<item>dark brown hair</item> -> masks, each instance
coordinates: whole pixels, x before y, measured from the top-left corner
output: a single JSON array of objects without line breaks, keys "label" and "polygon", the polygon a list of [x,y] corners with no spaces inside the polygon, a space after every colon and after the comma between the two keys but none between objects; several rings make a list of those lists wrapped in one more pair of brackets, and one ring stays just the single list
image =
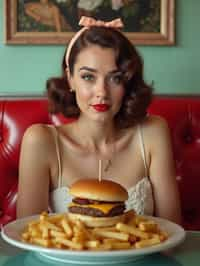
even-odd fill
[{"label": "dark brown hair", "polygon": [[[120,110],[115,117],[116,127],[122,128],[131,127],[145,118],[147,110],[152,98],[152,88],[145,83],[143,76],[143,61],[137,50],[127,38],[120,32],[111,28],[99,27],[91,27],[83,32],[73,45],[69,57],[69,71],[72,76],[74,72],[74,67],[78,54],[85,48],[91,45],[98,45],[104,48],[111,48],[115,51],[116,59],[116,64],[120,71],[122,71],[124,78],[125,93]],[[54,77],[47,80],[47,89],[49,100],[49,109],[51,113],[57,113],[61,112],[64,116],[78,118],[80,114],[80,110],[76,102],[75,96],[74,92],[70,92],[69,84],[68,83],[66,73],[65,51],[62,64],[62,77]]]}]

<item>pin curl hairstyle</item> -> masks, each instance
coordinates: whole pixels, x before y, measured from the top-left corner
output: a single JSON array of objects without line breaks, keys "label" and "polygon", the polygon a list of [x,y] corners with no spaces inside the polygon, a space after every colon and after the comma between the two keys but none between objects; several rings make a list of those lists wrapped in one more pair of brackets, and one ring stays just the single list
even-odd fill
[{"label": "pin curl hairstyle", "polygon": [[[74,75],[74,66],[76,62],[78,54],[84,49],[92,45],[97,45],[103,48],[110,48],[114,50],[115,54],[116,65],[123,74],[125,92],[120,109],[114,118],[116,127],[121,128],[126,128],[131,127],[140,122],[146,117],[147,109],[151,102],[152,98],[152,87],[144,81],[143,72],[143,60],[139,53],[129,40],[119,31],[111,28],[99,27],[94,26],[85,30],[74,43],[71,49],[68,61],[69,65],[68,67],[71,75]],[[62,113],[64,116],[69,117],[78,118],[80,114],[80,110],[77,104],[74,92],[71,92],[67,78],[66,71],[66,59],[65,61],[66,49],[62,63],[62,75],[59,77],[53,77],[47,80],[46,87],[49,100],[49,109],[50,113]]]}]

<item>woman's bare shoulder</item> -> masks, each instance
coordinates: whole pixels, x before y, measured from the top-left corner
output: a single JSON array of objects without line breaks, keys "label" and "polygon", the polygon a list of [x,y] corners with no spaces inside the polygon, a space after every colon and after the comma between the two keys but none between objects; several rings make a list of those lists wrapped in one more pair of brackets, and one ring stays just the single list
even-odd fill
[{"label": "woman's bare shoulder", "polygon": [[158,142],[160,145],[164,143],[169,142],[171,137],[170,134],[170,132],[167,121],[162,117],[155,115],[149,115],[142,125],[143,130],[143,134],[146,142],[150,149],[158,146]]},{"label": "woman's bare shoulder", "polygon": [[147,117],[142,124],[146,131],[147,130],[150,134],[150,132],[155,133],[155,130],[158,134],[158,132],[163,131],[167,131],[169,130],[167,121],[162,117],[157,115],[151,115],[147,116]]},{"label": "woman's bare shoulder", "polygon": [[50,145],[48,144],[52,142],[52,130],[51,126],[44,124],[34,124],[27,128],[25,132],[23,137],[22,142],[29,145]]}]

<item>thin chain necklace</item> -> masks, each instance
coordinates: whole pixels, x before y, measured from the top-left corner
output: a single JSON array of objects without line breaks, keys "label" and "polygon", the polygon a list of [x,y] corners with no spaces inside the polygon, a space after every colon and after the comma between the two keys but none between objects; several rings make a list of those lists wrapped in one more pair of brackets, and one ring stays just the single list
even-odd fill
[{"label": "thin chain necklace", "polygon": [[106,164],[104,168],[104,172],[108,172],[109,168],[110,169],[112,165],[112,160],[110,159],[109,158],[106,162]]},{"label": "thin chain necklace", "polygon": [[102,159],[102,164],[104,164],[102,168],[103,168],[103,172],[108,172],[111,167],[112,167],[113,163],[113,161],[115,153],[115,144],[112,145],[111,155],[110,153],[110,158],[106,159]]}]

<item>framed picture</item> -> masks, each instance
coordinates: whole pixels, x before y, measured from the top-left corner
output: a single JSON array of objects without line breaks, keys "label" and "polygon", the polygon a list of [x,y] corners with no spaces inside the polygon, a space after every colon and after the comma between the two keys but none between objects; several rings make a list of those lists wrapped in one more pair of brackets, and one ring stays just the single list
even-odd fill
[{"label": "framed picture", "polygon": [[94,1],[86,0],[4,0],[5,6],[5,44],[67,44],[75,32],[79,29],[78,22],[82,15],[89,16],[105,21],[109,21],[116,18],[121,17],[124,23],[124,31],[128,38],[136,45],[174,45],[175,41],[175,0],[92,0]]}]

